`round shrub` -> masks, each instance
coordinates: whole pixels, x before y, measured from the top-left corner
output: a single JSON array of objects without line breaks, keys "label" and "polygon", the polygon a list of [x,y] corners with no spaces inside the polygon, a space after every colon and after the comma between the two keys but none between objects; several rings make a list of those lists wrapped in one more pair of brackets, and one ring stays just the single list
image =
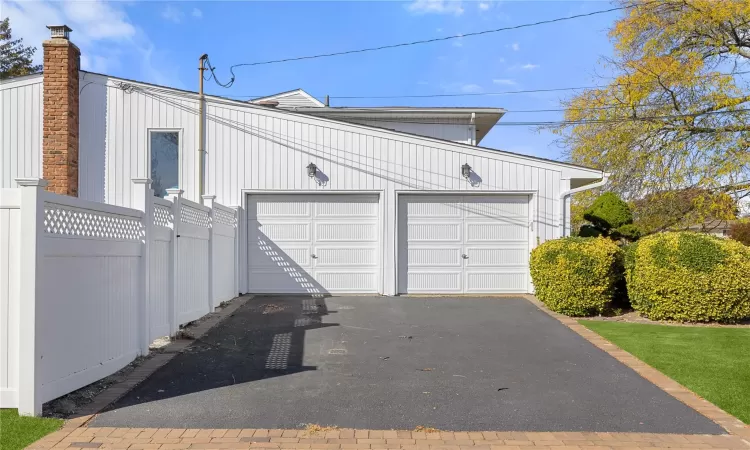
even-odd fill
[{"label": "round shrub", "polygon": [[612,240],[604,238],[591,238],[571,237],[544,242],[531,252],[530,269],[537,297],[551,310],[571,316],[585,316],[598,314],[604,311],[615,298],[617,282],[622,278],[622,264],[623,252]]},{"label": "round shrub", "polygon": [[600,229],[607,230],[614,229],[633,222],[633,218],[631,210],[627,203],[620,198],[617,194],[610,192],[606,192],[598,197],[589,208],[584,211],[584,219],[590,222]]},{"label": "round shrub", "polygon": [[644,237],[629,250],[626,260],[626,276],[627,288],[632,307],[647,317],[656,320],[671,320],[697,322],[713,321],[734,322],[750,317],[750,249],[735,241],[702,234],[685,232],[669,232]]}]

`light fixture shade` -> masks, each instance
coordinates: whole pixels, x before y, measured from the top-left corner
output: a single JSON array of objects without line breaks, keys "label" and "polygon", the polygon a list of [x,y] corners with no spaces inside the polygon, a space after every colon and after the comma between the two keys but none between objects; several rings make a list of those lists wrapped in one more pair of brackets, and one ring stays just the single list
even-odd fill
[{"label": "light fixture shade", "polygon": [[317,166],[313,163],[308,163],[310,164],[306,167],[308,176],[312,178],[313,176],[314,178],[317,173]]},{"label": "light fixture shade", "polygon": [[469,178],[469,177],[471,173],[471,166],[467,163],[466,163],[461,166],[461,173],[464,178]]}]

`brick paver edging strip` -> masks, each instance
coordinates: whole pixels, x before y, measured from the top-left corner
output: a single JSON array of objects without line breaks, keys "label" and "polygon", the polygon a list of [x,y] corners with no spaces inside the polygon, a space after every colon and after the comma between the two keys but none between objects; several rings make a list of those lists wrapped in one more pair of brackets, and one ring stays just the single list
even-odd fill
[{"label": "brick paver edging strip", "polygon": [[704,399],[629,353],[623,350],[593,331],[580,324],[573,318],[551,311],[540,301],[532,295],[523,296],[540,309],[566,326],[600,349],[604,351],[670,395],[711,420],[731,434],[750,439],[750,426],[746,426],[743,422]]},{"label": "brick paver edging strip", "polygon": [[529,449],[586,450],[662,449],[667,448],[748,450],[750,444],[738,436],[726,435],[691,435],[627,433],[581,432],[467,432],[371,430],[338,429],[329,431],[313,432],[301,430],[236,429],[164,429],[81,427],[67,433],[57,432],[35,443],[30,448],[56,448],[203,449],[233,448],[240,449],[363,450],[395,449],[402,450],[513,450]]}]

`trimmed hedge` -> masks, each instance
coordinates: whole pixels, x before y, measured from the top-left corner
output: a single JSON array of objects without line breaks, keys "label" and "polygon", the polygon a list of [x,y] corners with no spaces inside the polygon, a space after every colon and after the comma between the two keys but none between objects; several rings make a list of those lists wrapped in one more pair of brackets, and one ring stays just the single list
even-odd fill
[{"label": "trimmed hedge", "polygon": [[612,240],[604,238],[592,238],[570,237],[545,242],[537,247],[531,252],[530,269],[537,297],[553,311],[572,316],[585,316],[598,314],[604,311],[615,299],[616,287],[622,276],[623,252]]},{"label": "trimmed hedge", "polygon": [[618,195],[612,192],[605,192],[596,199],[584,212],[584,219],[590,222],[599,229],[606,230],[615,229],[627,224],[631,224],[634,220],[629,205],[621,199]]},{"label": "trimmed hedge", "polygon": [[711,321],[734,322],[750,317],[750,249],[735,241],[702,234],[685,232],[670,232],[647,236],[629,247],[626,262],[626,277],[628,293],[632,307],[652,320],[671,320],[697,322]]}]

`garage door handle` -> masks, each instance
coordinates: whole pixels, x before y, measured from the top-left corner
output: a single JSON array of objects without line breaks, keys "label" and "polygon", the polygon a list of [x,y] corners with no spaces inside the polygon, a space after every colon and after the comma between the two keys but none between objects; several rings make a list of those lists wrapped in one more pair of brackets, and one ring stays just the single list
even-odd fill
[{"label": "garage door handle", "polygon": [[463,254],[461,255],[463,259],[467,259],[470,257],[466,254]]}]

